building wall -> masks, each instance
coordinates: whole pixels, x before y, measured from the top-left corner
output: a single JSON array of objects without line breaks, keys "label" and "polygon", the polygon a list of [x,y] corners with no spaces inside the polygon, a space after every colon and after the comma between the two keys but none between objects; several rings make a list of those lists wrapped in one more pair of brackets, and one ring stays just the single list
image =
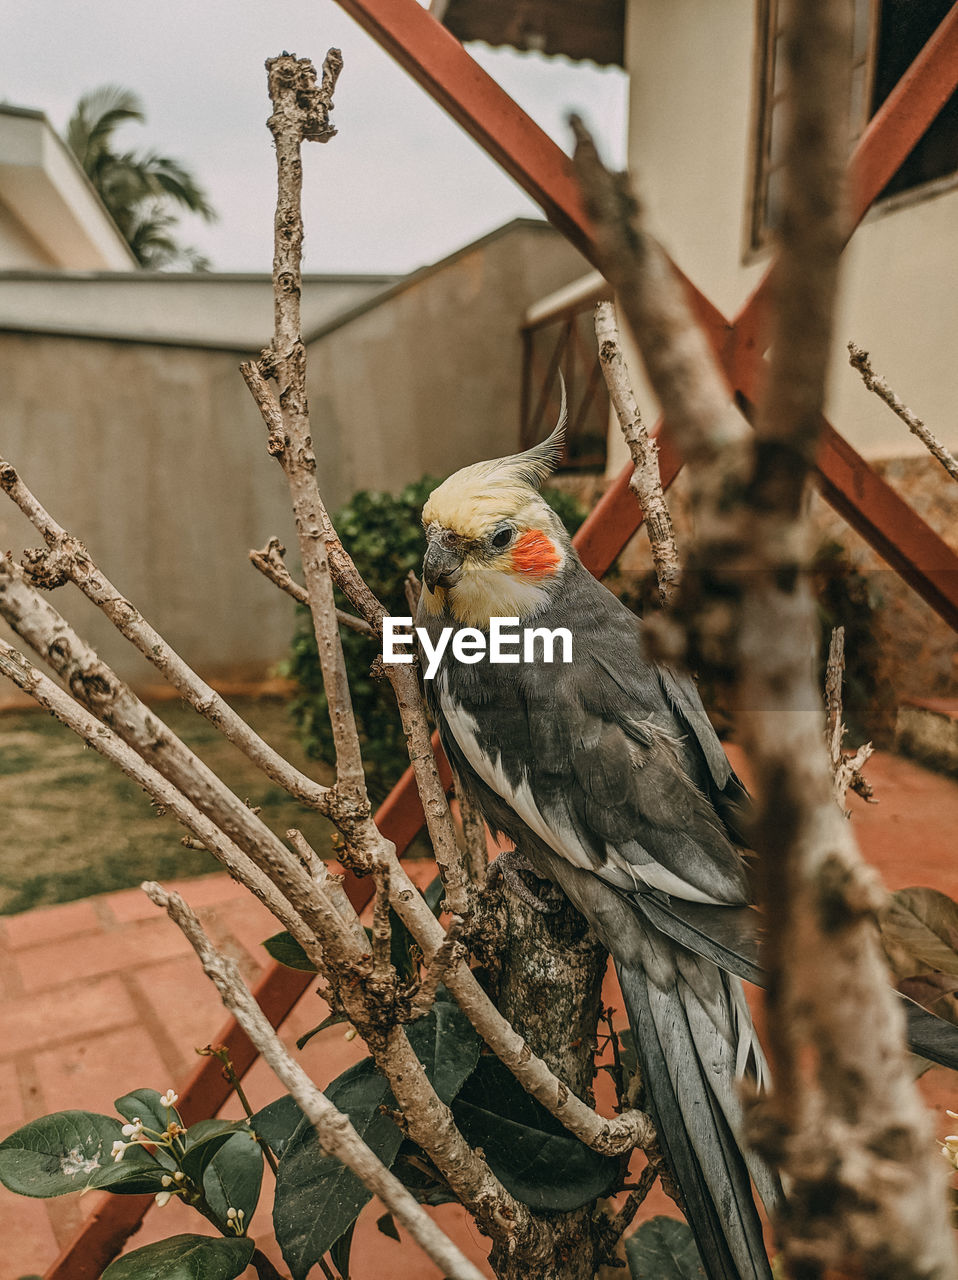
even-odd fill
[{"label": "building wall", "polygon": [[[630,73],[630,166],[647,201],[654,228],[688,276],[731,318],[768,266],[768,258],[745,261],[751,170],[753,75],[757,29],[757,0],[631,0],[628,11],[627,66]],[[843,300],[839,316],[829,409],[833,423],[865,457],[917,456],[923,449],[888,410],[866,391],[844,356],[849,338],[868,349],[875,365],[908,404],[954,448],[958,446],[958,417],[952,359],[958,328],[958,188],[893,209],[875,209],[856,232],[846,256]]]},{"label": "building wall", "polygon": [[[12,270],[0,273],[0,328],[55,333],[81,332],[88,336],[257,349],[268,342],[273,330],[273,294],[269,274],[134,272],[79,272]],[[303,282],[302,307],[304,332],[309,333],[396,282],[398,276],[336,276],[306,275]]]},{"label": "building wall", "polygon": [[[292,629],[292,605],[248,565],[247,552],[275,533],[293,550],[295,543],[282,471],[265,453],[265,431],[236,367],[246,353],[77,336],[0,331],[0,384],[4,389],[0,449],[58,521],[86,543],[99,566],[191,663],[209,678],[256,676],[285,654]],[[440,475],[475,459],[513,450],[518,442],[519,324],[530,302],[582,273],[585,264],[560,236],[544,224],[518,223],[415,277],[308,342],[310,401],[322,490],[333,511],[361,486],[395,490],[426,472]],[[127,678],[156,683],[156,675],[73,588],[61,588],[53,601]],[[0,493],[0,546],[18,551],[41,540],[7,498]]]},{"label": "building wall", "polygon": [[545,223],[519,222],[510,230],[462,251],[437,270],[429,270],[397,286],[389,300],[371,307],[329,331],[310,347],[310,402],[317,421],[328,425],[316,442],[331,491],[340,499],[365,486],[394,489],[425,474],[444,475],[469,462],[504,454],[518,448],[521,353],[519,331],[526,309],[537,299],[580,276],[587,266],[579,254]]},{"label": "building wall", "polygon": [[[731,318],[766,271],[770,259],[746,253],[752,171],[753,95],[758,19],[756,0],[629,0],[626,62],[631,75],[630,162],[656,232],[688,276]],[[894,207],[876,207],[856,231],[846,252],[828,408],[830,420],[944,538],[955,544],[954,483],[883,403],[868,392],[847,362],[846,343],[851,339],[869,351],[875,368],[952,449],[958,448],[958,388],[953,371],[958,322],[958,188]],[[882,653],[875,678],[886,694],[873,703],[869,731],[888,741],[896,703],[904,696],[958,695],[958,670],[954,633],[821,500],[815,504],[817,535],[822,544],[838,539],[850,566],[865,578],[876,607],[869,621]],[[656,416],[651,392],[637,373],[636,387],[650,420]],[[640,547],[625,562],[638,569],[648,558]],[[672,499],[681,516],[684,502],[680,484]],[[617,444],[611,466],[624,462],[624,450]]]}]

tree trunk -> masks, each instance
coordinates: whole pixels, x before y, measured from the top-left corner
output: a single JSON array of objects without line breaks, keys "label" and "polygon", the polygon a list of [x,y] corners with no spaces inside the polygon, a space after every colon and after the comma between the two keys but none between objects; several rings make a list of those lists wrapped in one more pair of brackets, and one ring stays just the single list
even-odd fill
[{"label": "tree trunk", "polygon": [[[504,929],[501,940],[498,1006],[511,1023],[570,1089],[591,1104],[595,1046],[602,983],[608,956],[580,915],[561,894],[555,897],[560,904],[555,914],[541,914],[507,891]],[[601,1239],[593,1221],[594,1204],[576,1211],[538,1215],[554,1231],[554,1260],[536,1278],[529,1275],[528,1266],[495,1247],[489,1260],[500,1280],[594,1280],[601,1263]]]}]

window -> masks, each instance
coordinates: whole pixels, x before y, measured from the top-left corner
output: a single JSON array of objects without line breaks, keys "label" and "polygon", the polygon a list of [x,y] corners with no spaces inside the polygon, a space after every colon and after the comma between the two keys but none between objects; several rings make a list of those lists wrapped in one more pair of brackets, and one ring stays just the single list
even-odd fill
[{"label": "window", "polygon": [[[951,7],[951,0],[855,0],[850,118],[851,137],[853,145]],[[764,247],[776,225],[781,203],[783,104],[782,14],[779,0],[759,0],[759,73],[757,77],[754,181],[749,247],[754,251]],[[955,179],[958,169],[958,92],[947,103],[880,196],[880,200],[906,192],[938,190],[942,179]]]}]

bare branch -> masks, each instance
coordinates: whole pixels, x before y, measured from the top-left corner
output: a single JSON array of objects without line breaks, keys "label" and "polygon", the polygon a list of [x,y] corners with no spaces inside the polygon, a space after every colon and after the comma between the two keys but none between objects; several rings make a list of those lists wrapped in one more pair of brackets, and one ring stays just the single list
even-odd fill
[{"label": "bare branch", "polygon": [[697,538],[685,568],[681,594],[671,601],[688,634],[660,618],[649,619],[645,637],[668,659],[718,671],[731,650],[730,615],[723,601],[713,599],[704,587],[718,571],[730,588],[745,551],[740,545],[741,532],[733,515],[735,496],[744,490],[750,458],[744,427],[702,331],[696,323],[679,275],[661,246],[643,225],[641,208],[626,175],[607,171],[584,124],[576,117],[571,118],[576,140],[574,164],[594,230],[600,269],[615,290],[621,312],[629,326],[664,417],[689,470],[691,503],[696,515]]},{"label": "bare branch", "polygon": [[595,328],[600,360],[612,403],[635,468],[629,483],[642,509],[656,573],[661,604],[667,605],[679,582],[681,570],[671,517],[662,486],[658,460],[658,445],[650,436],[641,416],[620,346],[615,304],[609,301],[600,301],[595,307]]},{"label": "bare branch", "polygon": [[224,865],[233,877],[246,885],[303,945],[309,945],[308,932],[298,911],[263,872],[188,799],[104,724],[83,708],[6,642],[0,641],[0,671],[96,750],[116,765],[148,793],[157,803],[170,812]]},{"label": "bare branch", "polygon": [[373,909],[372,937],[373,979],[381,982],[393,971],[390,958],[391,934],[389,892],[389,873],[388,866],[378,861],[373,872],[376,885]]},{"label": "bare branch", "polygon": [[[636,1146],[645,1147],[654,1139],[654,1128],[645,1113],[631,1111],[610,1119],[602,1117],[574,1094],[530,1048],[527,1043],[495,1006],[466,963],[452,959],[443,981],[454,999],[483,1039],[524,1088],[533,1096],[571,1132],[592,1148],[605,1154],[620,1154]],[[428,964],[444,942],[447,936],[394,853],[390,859],[392,905],[422,949]]]},{"label": "bare branch", "polygon": [[[308,606],[308,595],[305,589],[292,578],[284,562],[285,548],[276,537],[272,535],[263,549],[249,551],[249,558],[256,568],[282,590],[303,606]],[[378,632],[362,619],[337,608],[336,616],[339,623],[360,634],[374,638]]]},{"label": "bare branch", "polygon": [[639,1175],[638,1183],[630,1192],[625,1202],[608,1224],[609,1256],[616,1243],[626,1231],[657,1180],[660,1170],[659,1163],[650,1159]]},{"label": "bare branch", "polygon": [[958,481],[958,460],[938,439],[921,420],[906,406],[889,386],[885,379],[875,373],[870,362],[869,354],[853,342],[848,342],[850,363],[860,374],[866,387],[886,403],[954,479]]},{"label": "bare branch", "polygon": [[114,626],[142,653],[200,714],[216,727],[273,781],[302,803],[315,810],[327,812],[330,790],[297,771],[287,760],[262,740],[207,682],[203,681],[100,571],[83,545],[50,517],[10,464],[0,458],[0,485],[41,534],[50,550],[42,556],[33,553],[25,569],[30,580],[48,588],[69,579],[110,618]]},{"label": "bare branch", "polygon": [[414,619],[418,610],[422,587],[421,583],[414,570],[409,570],[404,580],[404,591],[408,607]]},{"label": "bare branch", "polygon": [[164,909],[187,936],[224,1003],[316,1129],[317,1138],[323,1149],[339,1158],[371,1189],[441,1270],[443,1274],[458,1280],[482,1280],[481,1273],[433,1222],[404,1187],[365,1144],[346,1117],[334,1107],[287,1052],[240,977],[235,964],[215,950],[193,913],[179,895],[165,891],[156,883],[144,883],[143,889],[155,904]]},{"label": "bare branch", "polygon": [[849,756],[842,748],[845,731],[842,706],[842,688],[844,676],[844,626],[832,629],[826,671],[825,691],[826,713],[826,741],[836,801],[847,819],[851,813],[845,809],[845,794],[851,788],[868,801],[875,803],[873,789],[861,773],[861,769],[873,753],[874,748],[869,741]]},{"label": "bare branch", "polygon": [[459,847],[448,801],[439,773],[416,670],[413,664],[389,664],[385,669],[395,695],[431,843],[445,891],[446,908],[454,915],[464,917],[473,914],[475,887],[466,872],[462,852]]},{"label": "bare branch", "polygon": [[484,885],[489,866],[489,858],[486,826],[479,812],[467,796],[463,794],[457,794],[460,820],[462,825],[465,869],[470,880],[477,885]]},{"label": "bare branch", "polygon": [[439,985],[443,982],[451,965],[464,962],[467,958],[465,949],[459,941],[462,925],[461,919],[456,918],[451,925],[442,943],[433,955],[422,978],[412,1006],[413,1015],[417,1017],[428,1012],[435,1000]]}]

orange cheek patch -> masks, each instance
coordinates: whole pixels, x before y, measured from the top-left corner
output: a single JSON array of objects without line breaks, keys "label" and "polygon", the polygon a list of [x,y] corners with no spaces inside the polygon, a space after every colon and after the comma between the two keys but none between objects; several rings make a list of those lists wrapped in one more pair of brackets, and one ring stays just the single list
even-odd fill
[{"label": "orange cheek patch", "polygon": [[553,542],[540,530],[531,530],[522,536],[514,546],[511,556],[511,568],[516,574],[535,578],[552,576],[560,563],[561,557]]}]

